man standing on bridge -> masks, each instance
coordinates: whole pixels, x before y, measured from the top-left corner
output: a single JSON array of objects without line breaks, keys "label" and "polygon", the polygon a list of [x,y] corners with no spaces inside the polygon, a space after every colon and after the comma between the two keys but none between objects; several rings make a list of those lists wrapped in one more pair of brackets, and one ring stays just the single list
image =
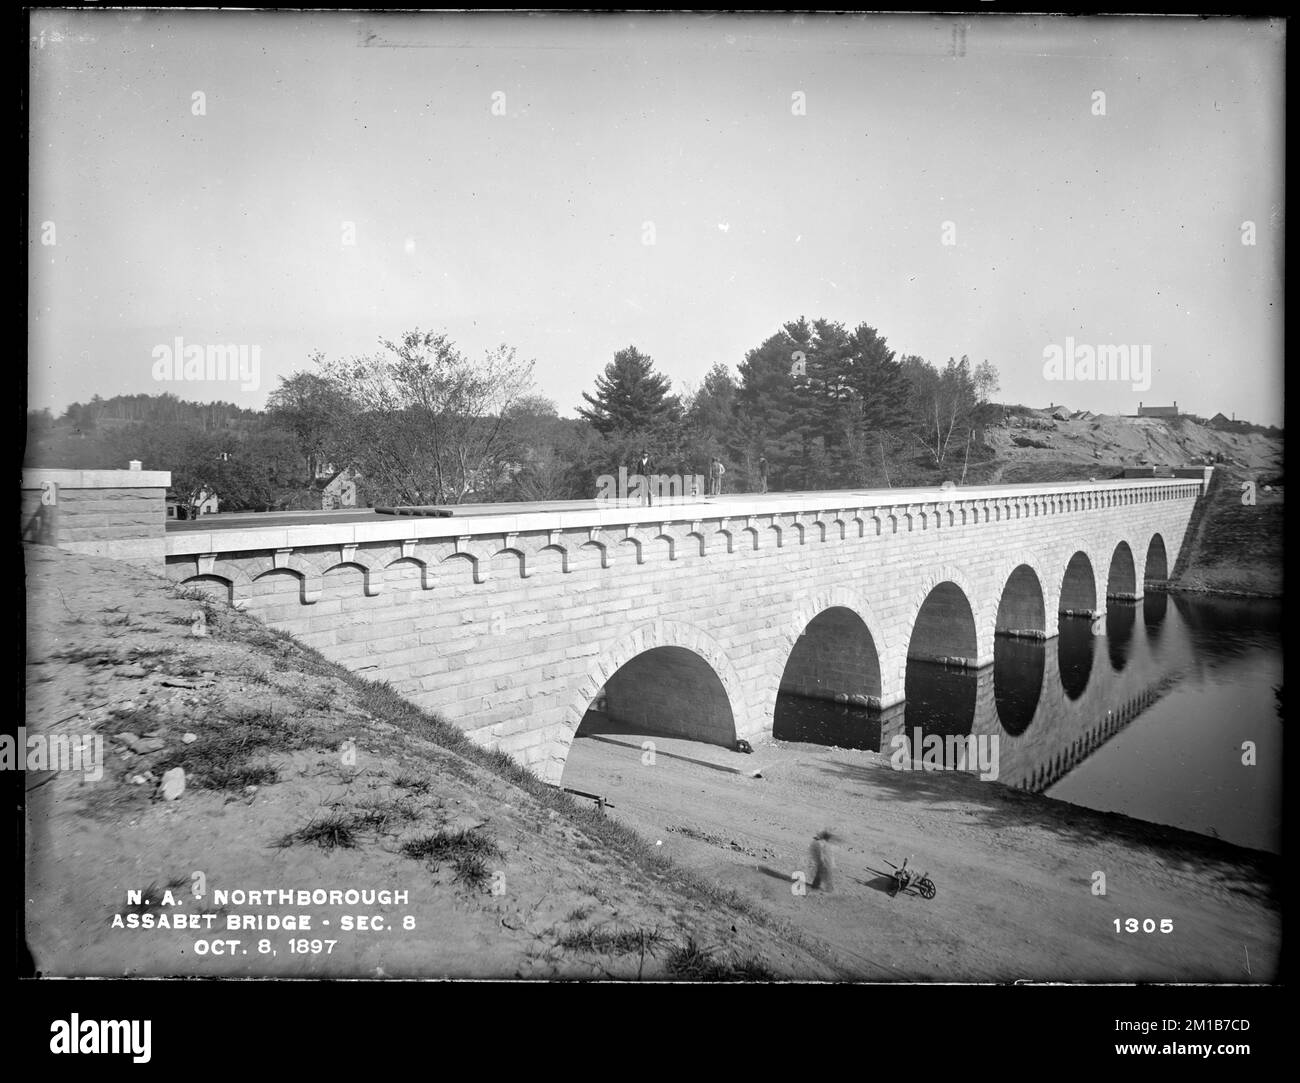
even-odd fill
[{"label": "man standing on bridge", "polygon": [[721,495],[722,481],[722,477],[725,472],[725,468],[718,458],[714,457],[711,462],[710,471],[711,495]]},{"label": "man standing on bridge", "polygon": [[641,485],[642,499],[643,505],[652,506],[652,498],[650,478],[650,460],[647,451],[642,450],[635,469],[642,479]]},{"label": "man standing on bridge", "polygon": [[761,494],[767,494],[768,474],[768,464],[765,457],[760,457],[758,464],[759,490]]}]

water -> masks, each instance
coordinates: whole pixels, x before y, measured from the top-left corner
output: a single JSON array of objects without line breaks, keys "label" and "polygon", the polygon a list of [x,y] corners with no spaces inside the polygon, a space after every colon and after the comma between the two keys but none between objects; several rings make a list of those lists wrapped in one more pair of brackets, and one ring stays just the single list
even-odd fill
[{"label": "water", "polygon": [[1063,619],[1059,637],[1043,642],[998,638],[994,664],[977,673],[909,661],[905,705],[883,712],[782,695],[773,732],[779,738],[891,752],[894,735],[998,735],[999,781],[1096,810],[1113,811],[1277,853],[1281,842],[1282,723],[1276,689],[1282,685],[1281,603],[1154,594],[1139,603],[1110,603],[1104,635],[1093,635],[1087,620]]}]

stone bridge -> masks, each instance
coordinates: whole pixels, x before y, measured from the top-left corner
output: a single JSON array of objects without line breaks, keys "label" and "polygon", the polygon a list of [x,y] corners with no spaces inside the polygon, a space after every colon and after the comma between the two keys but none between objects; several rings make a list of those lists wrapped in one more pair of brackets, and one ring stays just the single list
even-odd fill
[{"label": "stone bridge", "polygon": [[211,585],[237,604],[357,672],[391,682],[400,693],[466,730],[477,742],[506,751],[550,781],[558,783],[573,736],[594,705],[612,720],[720,744],[772,735],[778,693],[820,697],[890,708],[904,701],[909,658],[982,668],[993,664],[996,635],[1054,638],[1064,619],[1101,631],[1109,599],[1132,602],[1169,576],[1209,477],[1199,469],[1175,478],[971,488],[818,492],[708,498],[661,507],[601,505],[513,510],[510,505],[443,519],[376,515],[363,521],[201,529],[166,534],[166,572],[174,582]]}]

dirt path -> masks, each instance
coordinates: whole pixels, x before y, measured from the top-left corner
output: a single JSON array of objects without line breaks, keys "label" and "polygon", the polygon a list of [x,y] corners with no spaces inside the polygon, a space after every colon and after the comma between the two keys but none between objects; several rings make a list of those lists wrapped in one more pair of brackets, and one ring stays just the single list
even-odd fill
[{"label": "dirt path", "polygon": [[[1281,917],[1258,880],[1275,872],[1275,859],[1191,834],[1079,808],[958,773],[895,772],[879,754],[776,742],[756,747],[752,756],[655,736],[655,762],[644,766],[640,736],[611,736],[575,741],[563,784],[607,796],[616,807],[609,813],[662,843],[668,855],[743,893],[829,946],[836,960],[861,979],[1270,982],[1277,975]],[[793,894],[791,874],[810,870],[809,843],[823,827],[837,835],[835,891]],[[887,894],[887,862],[910,855],[912,868],[929,871],[939,890],[933,900]],[[1112,921],[1132,917],[1172,920],[1172,933],[1117,932]],[[1105,872],[1106,895],[1092,895],[1092,876]],[[676,756],[710,761],[725,768],[717,770]]]}]

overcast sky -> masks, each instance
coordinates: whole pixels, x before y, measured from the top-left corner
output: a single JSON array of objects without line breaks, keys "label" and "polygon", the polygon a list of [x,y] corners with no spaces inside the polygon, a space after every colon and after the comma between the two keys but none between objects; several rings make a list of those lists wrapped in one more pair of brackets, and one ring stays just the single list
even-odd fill
[{"label": "overcast sky", "polygon": [[[735,366],[784,322],[804,315],[875,326],[894,349],[938,362],[964,354],[999,367],[1004,401],[1133,413],[1139,401],[1282,423],[1283,30],[1279,22],[1224,20],[626,16],[418,16],[55,12],[31,15],[30,405],[61,411],[70,401],[137,391],[261,407],[281,376],[308,367],[311,352],[351,356],[415,326],[444,330],[471,355],[504,342],[535,361],[538,389],[568,415],[617,349],[634,343],[679,385],[696,385],[714,362]],[[154,380],[155,348],[175,341],[260,347],[259,386]],[[1045,350],[1073,344],[1150,346],[1151,383],[1046,380]]]}]

